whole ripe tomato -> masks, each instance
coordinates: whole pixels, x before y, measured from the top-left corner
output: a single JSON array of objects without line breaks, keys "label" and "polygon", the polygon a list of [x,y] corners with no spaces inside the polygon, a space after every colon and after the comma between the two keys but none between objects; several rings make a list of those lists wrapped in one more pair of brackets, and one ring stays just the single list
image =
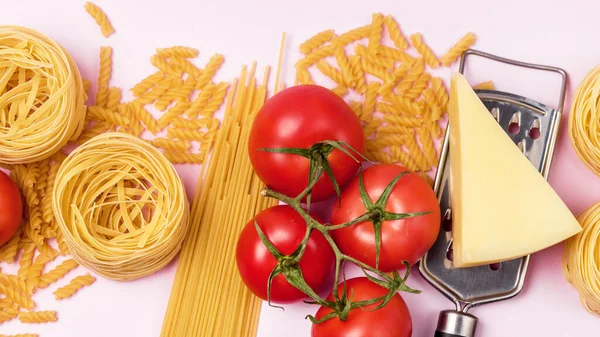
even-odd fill
[{"label": "whole ripe tomato", "polygon": [[[267,289],[269,276],[277,264],[277,260],[268,250],[259,237],[254,224],[255,220],[267,238],[279,252],[285,255],[290,255],[294,253],[304,238],[307,227],[303,218],[288,205],[280,205],[266,209],[261,212],[245,226],[238,240],[236,254],[236,262],[242,279],[248,288],[258,297],[267,300]],[[335,256],[331,247],[322,234],[317,231],[313,231],[307,245],[305,252],[298,264],[308,285],[317,292],[323,290],[332,273],[335,263]],[[271,285],[271,302],[280,304],[296,302],[305,299],[306,295],[288,283],[284,275],[280,274],[273,279]]]},{"label": "whole ripe tomato", "polygon": [[15,183],[4,172],[0,171],[0,246],[7,242],[15,233],[22,219],[22,201],[19,189]]},{"label": "whole ripe tomato", "polygon": [[[409,310],[402,297],[397,292],[386,305],[378,310],[373,311],[381,302],[354,309],[350,311],[345,322],[336,317],[317,324],[312,324],[311,337],[410,337],[412,333],[412,322]],[[348,299],[352,295],[352,302],[362,301],[380,297],[388,294],[388,290],[370,281],[365,277],[360,277],[347,280],[346,285]],[[331,313],[332,309],[321,306],[314,317],[318,320]],[[339,285],[338,294],[342,296],[343,287]],[[328,300],[333,300],[333,296],[329,295]]]},{"label": "whole ripe tomato", "polygon": [[[437,198],[431,187],[420,177],[416,174],[411,172],[399,179],[393,189],[385,206],[385,211],[394,213],[423,212],[430,211],[430,213],[410,218],[384,221],[381,226],[381,237],[379,269],[386,272],[404,268],[402,261],[405,260],[413,264],[419,260],[431,247],[438,236],[440,225],[440,210]],[[365,221],[352,226],[332,231],[332,236],[342,252],[371,266],[375,267],[376,261],[376,247],[374,225],[372,221]],[[341,207],[334,203],[331,224],[340,224],[354,219],[365,213],[366,209],[361,198],[359,186],[358,176],[346,186],[341,195]],[[368,195],[373,202],[377,201],[385,189],[395,177],[408,170],[400,165],[381,164],[373,166],[363,171],[364,186]]]},{"label": "whole ripe tomato", "polygon": [[[257,114],[249,138],[249,153],[252,164],[259,178],[270,188],[291,197],[297,197],[308,185],[310,160],[297,154],[279,153],[260,151],[261,148],[298,148],[309,149],[318,143],[326,140],[343,141],[360,153],[364,153],[365,141],[360,121],[348,104],[341,98],[326,88],[314,85],[301,85],[288,88],[270,98]],[[330,164],[334,176],[340,187],[354,176],[360,165],[356,160],[338,149],[334,149],[326,158]],[[312,191],[311,200],[318,201],[331,197],[335,192],[332,181],[326,174],[322,174]]]}]

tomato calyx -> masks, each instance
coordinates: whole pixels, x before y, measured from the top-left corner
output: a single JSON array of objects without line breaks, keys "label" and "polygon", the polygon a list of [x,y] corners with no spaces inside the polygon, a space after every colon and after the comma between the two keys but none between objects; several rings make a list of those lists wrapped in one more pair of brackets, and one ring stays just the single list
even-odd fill
[{"label": "tomato calyx", "polygon": [[[254,222],[255,228],[260,239],[267,249],[277,261],[277,265],[270,273],[267,286],[267,298],[269,306],[283,309],[283,307],[274,305],[271,304],[271,285],[274,278],[279,275],[283,275],[288,283],[312,298],[321,299],[307,283],[304,278],[299,263],[305,250],[312,231],[311,227],[307,227],[307,232],[303,240],[296,250],[290,255],[285,255],[278,250],[269,240],[261,229],[256,220]],[[323,304],[323,302],[318,302],[319,304]]]},{"label": "tomato calyx", "polygon": [[410,218],[425,215],[430,213],[433,211],[399,213],[394,213],[386,211],[385,208],[394,187],[403,176],[409,173],[409,171],[405,171],[397,175],[386,187],[376,202],[373,202],[371,198],[368,194],[365,187],[362,170],[359,174],[359,190],[362,202],[366,210],[366,214],[369,221],[371,221],[374,227],[376,255],[376,262],[375,267],[378,268],[379,264],[381,245],[381,235],[383,223],[389,220],[397,220]]},{"label": "tomato calyx", "polygon": [[319,179],[323,172],[328,176],[332,183],[336,194],[339,200],[341,192],[340,187],[335,178],[330,164],[327,157],[336,149],[353,158],[357,163],[361,161],[355,155],[363,159],[368,160],[362,154],[347,143],[343,141],[326,140],[314,144],[309,148],[260,148],[256,150],[267,152],[293,154],[309,159],[309,176],[308,185],[312,187],[306,191],[308,193],[303,193],[307,199],[307,203],[310,204],[310,193],[315,182]]}]

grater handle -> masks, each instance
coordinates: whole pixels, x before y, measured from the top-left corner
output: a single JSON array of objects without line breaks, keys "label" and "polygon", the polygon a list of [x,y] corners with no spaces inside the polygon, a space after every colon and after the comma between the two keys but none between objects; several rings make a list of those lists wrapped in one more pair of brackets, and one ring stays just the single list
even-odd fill
[{"label": "grater handle", "polygon": [[440,312],[437,328],[434,337],[474,337],[477,323],[477,318],[470,314],[454,310],[448,310]]}]

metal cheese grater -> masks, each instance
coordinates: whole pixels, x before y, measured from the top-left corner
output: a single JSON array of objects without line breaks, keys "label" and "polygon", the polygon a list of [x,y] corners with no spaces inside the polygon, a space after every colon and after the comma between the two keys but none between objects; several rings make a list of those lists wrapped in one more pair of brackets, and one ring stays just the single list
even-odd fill
[{"label": "metal cheese grater", "polygon": [[[522,289],[530,257],[528,256],[494,265],[465,268],[453,268],[451,246],[452,242],[451,227],[452,213],[451,209],[448,182],[450,168],[449,161],[449,133],[447,129],[444,140],[434,186],[440,204],[442,217],[442,228],[434,245],[425,255],[420,262],[419,269],[424,278],[448,298],[455,303],[457,309],[441,311],[435,337],[474,337],[476,328],[477,318],[467,312],[474,306],[511,298],[517,295]],[[526,63],[503,58],[475,50],[467,50],[462,57],[459,70],[463,74],[468,55],[475,55],[515,66],[554,72],[560,75],[562,80],[558,110],[524,97],[500,91],[476,90],[479,97],[502,127],[544,177],[547,178],[554,151],[556,139],[564,102],[567,80],[567,73],[559,68]],[[513,135],[509,130],[513,131],[511,124],[518,124],[519,132]]]}]

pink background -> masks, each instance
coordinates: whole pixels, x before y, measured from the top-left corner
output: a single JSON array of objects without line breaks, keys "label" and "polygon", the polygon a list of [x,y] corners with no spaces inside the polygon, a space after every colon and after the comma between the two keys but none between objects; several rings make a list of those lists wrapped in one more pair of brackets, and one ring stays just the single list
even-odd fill
[{"label": "pink background", "polygon": [[[107,40],[102,37],[98,28],[83,10],[83,1],[47,1],[20,0],[3,2],[0,12],[0,23],[24,25],[41,31],[62,43],[76,59],[85,78],[94,79],[97,73],[99,46],[111,45],[114,49],[113,85],[129,88],[154,70],[148,61],[155,48],[180,44],[195,47],[201,50],[200,64],[204,64],[213,53],[224,53],[227,62],[218,75],[219,80],[229,80],[238,74],[241,66],[257,59],[259,66],[276,65],[281,32],[288,32],[288,43],[283,78],[288,83],[293,83],[293,62],[299,57],[296,51],[299,43],[316,32],[330,28],[340,32],[367,24],[374,11],[393,14],[407,33],[421,31],[426,41],[440,54],[467,32],[472,30],[478,37],[477,49],[521,60],[564,67],[570,75],[568,106],[575,86],[598,62],[600,54],[596,24],[600,1],[565,1],[555,5],[544,1],[453,1],[427,2],[375,1],[307,0],[290,2],[270,0],[251,1],[235,0],[203,1],[125,1],[109,0],[96,2],[108,13],[117,33]],[[16,321],[0,326],[0,333],[38,332],[44,337],[83,336],[159,336],[175,270],[174,263],[158,274],[136,282],[120,283],[101,279],[71,299],[56,302],[48,289],[35,295],[40,310],[58,310],[60,318],[58,323],[41,325],[22,325]],[[588,335],[600,327],[600,319],[586,312],[580,304],[576,291],[564,280],[561,270],[561,245],[533,255],[523,292],[514,299],[473,309],[472,313],[480,318],[479,336],[493,337],[516,336],[575,336]],[[550,181],[573,212],[577,213],[600,198],[600,179],[587,170],[575,155],[567,136],[565,119],[561,131]],[[472,83],[493,79],[500,89],[518,93],[553,105],[557,100],[558,77],[500,67],[487,62],[473,62],[467,76]],[[423,290],[422,295],[404,295],[413,316],[415,337],[432,337],[439,311],[452,308],[452,304],[414,272],[410,279],[409,286]],[[310,335],[310,323],[303,318],[317,309],[306,305],[288,306],[285,312],[264,306],[261,318],[258,337],[305,337]],[[194,193],[198,170],[198,166],[183,166],[178,168],[186,183],[190,197]],[[450,72],[445,70],[439,73],[447,78]],[[3,265],[2,270],[14,270]]]}]

